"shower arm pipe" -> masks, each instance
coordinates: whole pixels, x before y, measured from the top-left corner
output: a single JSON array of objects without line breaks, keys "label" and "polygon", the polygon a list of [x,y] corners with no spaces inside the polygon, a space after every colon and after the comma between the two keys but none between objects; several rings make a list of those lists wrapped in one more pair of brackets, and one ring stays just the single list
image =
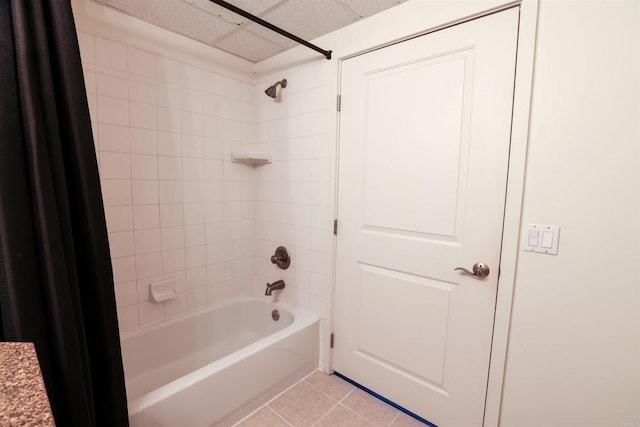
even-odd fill
[{"label": "shower arm pipe", "polygon": [[223,0],[208,0],[231,11],[244,17],[277,33],[324,55],[327,60],[331,60],[332,50],[325,50],[280,28],[229,3]]}]

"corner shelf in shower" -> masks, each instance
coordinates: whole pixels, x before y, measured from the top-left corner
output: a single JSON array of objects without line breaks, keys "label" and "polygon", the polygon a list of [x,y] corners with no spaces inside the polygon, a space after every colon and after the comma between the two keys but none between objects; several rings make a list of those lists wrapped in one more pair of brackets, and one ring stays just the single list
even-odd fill
[{"label": "corner shelf in shower", "polygon": [[266,154],[260,153],[231,153],[231,159],[233,163],[238,163],[253,166],[257,166],[271,163],[271,156]]}]

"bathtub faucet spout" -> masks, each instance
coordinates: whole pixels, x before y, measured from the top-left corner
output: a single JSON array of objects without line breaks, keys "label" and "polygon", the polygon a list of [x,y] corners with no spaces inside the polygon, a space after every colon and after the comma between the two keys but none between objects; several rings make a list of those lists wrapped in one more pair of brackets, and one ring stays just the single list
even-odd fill
[{"label": "bathtub faucet spout", "polygon": [[267,283],[267,287],[265,292],[265,296],[271,296],[273,292],[271,291],[284,289],[285,285],[285,283],[283,280],[279,280],[272,283],[271,284]]}]

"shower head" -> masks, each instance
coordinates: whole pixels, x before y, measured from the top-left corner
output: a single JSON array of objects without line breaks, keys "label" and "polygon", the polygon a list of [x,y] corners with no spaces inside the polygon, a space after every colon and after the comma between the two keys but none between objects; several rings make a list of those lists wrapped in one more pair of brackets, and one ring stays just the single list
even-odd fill
[{"label": "shower head", "polygon": [[276,82],[276,83],[265,90],[265,94],[270,97],[272,98],[276,98],[277,92],[277,87],[279,84],[282,88],[286,88],[287,84],[287,80],[286,79],[282,79],[281,81]]}]

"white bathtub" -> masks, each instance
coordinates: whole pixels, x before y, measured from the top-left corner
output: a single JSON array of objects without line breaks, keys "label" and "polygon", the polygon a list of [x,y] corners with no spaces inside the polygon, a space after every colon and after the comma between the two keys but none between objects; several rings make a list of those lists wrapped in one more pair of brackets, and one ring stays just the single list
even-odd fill
[{"label": "white bathtub", "polygon": [[[239,299],[159,325],[145,328],[122,337],[122,349],[127,389],[130,423],[132,427],[187,426],[199,427],[215,425],[224,426],[233,424],[318,367],[318,318],[271,301],[265,297]],[[274,321],[271,314],[275,308],[280,311],[280,321]]]}]

